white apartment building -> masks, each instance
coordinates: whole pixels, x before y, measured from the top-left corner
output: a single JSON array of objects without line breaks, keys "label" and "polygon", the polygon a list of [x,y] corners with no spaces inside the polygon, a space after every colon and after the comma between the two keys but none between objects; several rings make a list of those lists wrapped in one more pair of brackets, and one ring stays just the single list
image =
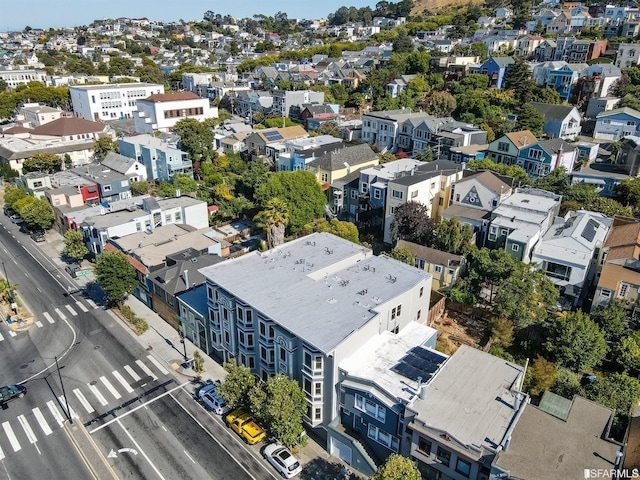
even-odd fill
[{"label": "white apartment building", "polygon": [[138,100],[147,98],[152,95],[164,93],[164,86],[159,84],[137,83],[128,83],[124,84],[113,84],[78,86],[70,86],[70,93],[74,114],[79,117],[94,121],[102,121],[128,118],[132,118]]},{"label": "white apartment building", "polygon": [[47,123],[58,119],[62,117],[64,112],[59,109],[37,103],[26,103],[19,109],[18,120],[21,121],[28,122],[32,128],[38,127]]},{"label": "white apartment building", "polygon": [[371,250],[327,233],[315,233],[264,252],[253,252],[198,271],[206,277],[210,343],[225,361],[234,358],[262,379],[281,373],[298,381],[307,397],[308,411],[305,420],[311,427],[317,427],[317,434],[326,436],[328,426],[339,413],[339,364],[372,339],[386,331],[398,332],[413,322],[425,323],[428,318],[432,278],[430,274],[385,256],[374,256]]},{"label": "white apartment building", "polygon": [[155,131],[166,132],[173,128],[178,121],[187,118],[193,118],[199,121],[218,117],[218,107],[211,107],[208,99],[200,97],[192,92],[171,92],[154,94],[147,98],[138,100],[136,108],[133,114],[135,129],[137,133],[151,133]]},{"label": "white apartment building", "polygon": [[615,61],[615,66],[621,69],[635,66],[640,63],[640,44],[633,44],[621,43],[618,48]]},{"label": "white apartment building", "polygon": [[47,73],[43,70],[36,70],[33,69],[29,70],[0,70],[0,80],[4,80],[10,90],[14,90],[18,85],[25,85],[31,82],[36,81],[47,85]]}]

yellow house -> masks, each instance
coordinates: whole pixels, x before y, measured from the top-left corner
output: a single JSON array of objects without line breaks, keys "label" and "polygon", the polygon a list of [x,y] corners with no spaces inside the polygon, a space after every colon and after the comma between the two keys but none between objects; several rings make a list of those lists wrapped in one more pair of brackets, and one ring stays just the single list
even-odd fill
[{"label": "yellow house", "polygon": [[379,158],[369,145],[365,144],[360,145],[346,146],[333,150],[324,154],[312,161],[307,166],[307,170],[312,171],[325,190],[335,181],[340,179],[357,170],[367,167],[375,166],[379,164]]}]

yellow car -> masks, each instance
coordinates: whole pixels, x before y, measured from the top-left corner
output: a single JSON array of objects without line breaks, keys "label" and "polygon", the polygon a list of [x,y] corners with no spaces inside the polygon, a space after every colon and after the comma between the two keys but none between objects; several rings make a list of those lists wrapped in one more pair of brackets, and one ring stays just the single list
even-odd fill
[{"label": "yellow car", "polygon": [[245,442],[252,445],[258,443],[266,437],[266,433],[263,428],[258,425],[253,419],[251,415],[241,410],[235,410],[226,416],[226,422],[236,433],[242,437]]}]

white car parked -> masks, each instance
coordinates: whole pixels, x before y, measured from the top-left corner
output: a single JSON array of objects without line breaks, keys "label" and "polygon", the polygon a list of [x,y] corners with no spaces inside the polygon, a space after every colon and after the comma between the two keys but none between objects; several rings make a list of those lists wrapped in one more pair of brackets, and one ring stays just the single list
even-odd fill
[{"label": "white car parked", "polygon": [[292,478],[297,475],[302,471],[302,467],[298,459],[285,447],[276,443],[272,443],[264,448],[263,453],[264,458],[285,478]]},{"label": "white car parked", "polygon": [[219,415],[222,415],[230,411],[230,407],[226,403],[216,392],[217,385],[210,381],[198,391],[198,398],[204,405],[208,409]]}]

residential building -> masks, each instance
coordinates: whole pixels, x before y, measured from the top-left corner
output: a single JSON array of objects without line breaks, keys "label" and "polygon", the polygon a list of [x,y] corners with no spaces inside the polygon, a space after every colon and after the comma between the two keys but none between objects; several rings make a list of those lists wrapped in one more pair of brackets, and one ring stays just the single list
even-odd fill
[{"label": "residential building", "polygon": [[284,151],[278,154],[276,162],[276,171],[289,171],[304,170],[310,162],[332,150],[342,148],[343,144],[343,140],[329,135],[322,135],[313,137],[288,140],[284,142]]},{"label": "residential building", "polygon": [[460,164],[466,164],[473,160],[482,160],[486,155],[486,151],[490,145],[486,144],[471,145],[458,147],[450,147],[449,149],[450,161]]},{"label": "residential building", "polygon": [[487,248],[502,248],[517,260],[529,263],[533,249],[538,242],[551,227],[559,211],[562,196],[544,190],[532,188],[516,188],[514,193],[503,201],[491,212],[491,221],[486,244]]},{"label": "residential building", "polygon": [[200,121],[218,117],[218,107],[211,107],[208,98],[203,98],[189,91],[154,94],[146,98],[137,100],[133,115],[136,132],[140,134],[158,132],[167,132],[173,128],[179,120],[190,118]]},{"label": "residential building", "polygon": [[549,72],[548,80],[545,86],[552,88],[560,95],[561,100],[567,102],[570,100],[574,87],[578,81],[583,70],[589,67],[586,63],[566,63],[562,66]]},{"label": "residential building", "polygon": [[640,223],[635,219],[616,216],[610,229],[599,256],[598,263],[600,270],[597,285],[592,304],[592,311],[601,306],[605,306],[616,300],[626,302],[627,308],[632,308],[639,297],[640,281]]},{"label": "residential building", "polygon": [[438,160],[421,165],[413,170],[411,175],[405,175],[389,181],[386,191],[384,226],[384,243],[393,244],[392,229],[392,223],[395,217],[396,208],[410,201],[420,203],[427,207],[429,217],[438,221],[449,206],[451,197],[450,193],[452,185],[461,179],[463,174],[462,166],[445,160]]},{"label": "residential building", "polygon": [[618,45],[618,49],[616,53],[615,65],[620,69],[625,68],[629,68],[638,65],[640,62],[640,49],[638,44],[632,43],[622,43]]},{"label": "residential building", "polygon": [[125,175],[98,164],[88,164],[72,169],[69,171],[97,185],[99,198],[101,202],[109,202],[131,198],[130,178]]},{"label": "residential building", "polygon": [[527,394],[521,392],[524,375],[524,367],[462,344],[459,349],[441,366],[437,374],[424,386],[418,387],[421,391],[417,398],[405,407],[403,433],[409,440],[403,443],[402,454],[416,461],[423,478],[435,478],[461,480],[465,478],[488,479],[493,461],[500,452],[507,448],[514,429],[528,402]]},{"label": "residential building", "polygon": [[298,90],[294,91],[278,90],[272,91],[273,103],[272,113],[276,116],[281,117],[290,117],[292,112],[292,107],[297,107],[297,111],[301,112],[304,107],[302,106],[309,104],[324,104],[324,92],[319,92],[308,90]]},{"label": "residential building", "polygon": [[385,331],[399,332],[411,324],[423,321],[428,315],[431,285],[431,275],[385,256],[373,256],[371,250],[326,233],[315,233],[264,252],[253,252],[200,270],[206,278],[212,343],[222,350],[224,360],[235,359],[262,379],[280,373],[298,381],[306,395],[309,410],[304,420],[320,436],[326,438],[329,426],[340,413],[339,365],[358,348]]},{"label": "residential building", "polygon": [[631,177],[637,177],[640,173],[640,136],[627,136],[622,139],[616,156],[613,162],[614,165],[620,173],[623,173]]},{"label": "residential building", "polygon": [[30,195],[37,198],[42,199],[46,197],[45,191],[52,188],[50,176],[49,174],[37,171],[33,172],[28,172],[16,179],[16,185],[20,187]]},{"label": "residential building", "polygon": [[536,142],[520,149],[517,161],[517,165],[522,167],[531,177],[537,178],[546,176],[557,168],[562,167],[568,172],[573,171],[574,165],[578,158],[578,149],[573,145],[560,138],[555,138]]},{"label": "residential building", "polygon": [[185,174],[193,177],[193,165],[187,154],[168,141],[151,135],[138,135],[129,137],[122,137],[118,139],[118,143],[120,154],[129,158],[134,159],[145,166],[147,179],[157,181],[169,181],[176,174]]},{"label": "residential building", "polygon": [[544,134],[549,138],[553,138],[572,139],[579,136],[581,131],[581,117],[580,113],[575,106],[569,105],[560,105],[535,102],[529,102],[542,116],[544,120],[543,129]]},{"label": "residential building", "polygon": [[587,294],[596,273],[597,256],[611,226],[612,220],[600,213],[581,210],[576,212],[568,211],[564,218],[556,218],[553,224],[534,248],[532,253],[531,262],[544,272],[559,289],[561,298],[565,299],[569,308],[579,307]]},{"label": "residential building", "polygon": [[500,163],[509,165],[513,165],[517,164],[517,160],[520,155],[520,151],[527,146],[537,142],[537,139],[533,133],[527,130],[508,133],[490,143],[487,152],[487,157],[495,163]]},{"label": "residential building", "polygon": [[469,224],[473,228],[475,244],[480,247],[484,246],[486,239],[491,218],[491,212],[497,208],[499,204],[512,194],[512,187],[513,179],[501,176],[489,171],[476,172],[465,170],[463,174],[463,178],[454,183],[451,188],[449,207],[444,211],[442,217],[446,219],[457,218],[463,223]]},{"label": "residential building", "polygon": [[610,92],[622,76],[622,72],[617,66],[610,64],[596,63],[586,68],[580,72],[580,76],[572,94],[571,100],[577,103],[587,98],[600,98],[609,96]]},{"label": "residential building", "polygon": [[19,108],[18,120],[28,123],[31,128],[35,128],[60,118],[66,113],[61,110],[37,103],[25,103]]},{"label": "residential building", "polygon": [[124,156],[113,152],[109,152],[102,161],[101,164],[105,167],[129,177],[130,182],[138,182],[147,180],[147,174],[145,165],[135,159]]},{"label": "residential building", "polygon": [[164,86],[159,84],[137,83],[127,83],[125,84],[115,84],[70,86],[70,93],[74,114],[87,120],[98,121],[113,120],[121,118],[133,118],[133,113],[137,108],[137,100],[147,98],[152,95],[164,93]]},{"label": "residential building", "polygon": [[309,134],[305,129],[300,126],[290,126],[292,127],[275,128],[271,128],[260,130],[256,130],[249,134],[245,139],[245,144],[250,155],[255,156],[265,156],[274,161],[279,153],[285,151],[285,142],[291,140],[308,138]]},{"label": "residential building", "polygon": [[478,73],[479,73],[489,76],[489,88],[502,88],[508,67],[515,63],[512,57],[506,57],[492,57],[490,58],[480,65]]},{"label": "residential building", "polygon": [[604,97],[600,98],[590,98],[586,109],[585,116],[587,118],[595,119],[599,113],[607,111],[613,110],[620,101],[621,99],[618,97]]},{"label": "residential building", "polygon": [[399,240],[396,245],[395,249],[405,248],[410,251],[414,258],[414,266],[431,274],[432,276],[432,287],[434,291],[441,291],[452,287],[460,276],[465,272],[467,263],[465,255],[458,255],[439,250],[403,240]]},{"label": "residential building", "polygon": [[616,141],[628,136],[640,136],[640,112],[628,107],[625,107],[599,113],[596,117],[596,123],[593,135],[594,138],[598,139]]},{"label": "residential building", "polygon": [[408,109],[398,109],[400,110],[378,111],[373,111],[362,115],[362,140],[367,143],[375,146],[379,151],[384,152],[388,151],[395,152],[399,146],[403,146],[399,142],[399,137],[401,133],[405,133],[410,139],[411,135],[407,132],[402,132],[401,128],[407,120],[412,120],[421,121],[426,117],[431,117],[423,113],[413,113]]},{"label": "residential building", "polygon": [[48,73],[44,70],[34,69],[29,69],[27,70],[0,70],[0,80],[6,81],[7,87],[11,90],[15,90],[15,88],[21,85],[26,85],[31,82],[39,82],[46,86]]},{"label": "residential building", "polygon": [[365,144],[358,145],[346,145],[338,149],[334,149],[322,155],[308,163],[306,167],[309,171],[313,172],[325,190],[335,181],[352,172],[362,168],[374,166],[379,164],[379,158],[369,145]]},{"label": "residential building", "polygon": [[415,75],[402,75],[390,82],[385,85],[385,89],[387,93],[391,95],[392,98],[397,98],[401,91],[405,89],[409,83],[417,76]]},{"label": "residential building", "polygon": [[208,72],[196,73],[190,72],[182,74],[182,89],[193,93],[200,97],[209,98],[207,93],[210,86],[220,80],[218,72]]}]

